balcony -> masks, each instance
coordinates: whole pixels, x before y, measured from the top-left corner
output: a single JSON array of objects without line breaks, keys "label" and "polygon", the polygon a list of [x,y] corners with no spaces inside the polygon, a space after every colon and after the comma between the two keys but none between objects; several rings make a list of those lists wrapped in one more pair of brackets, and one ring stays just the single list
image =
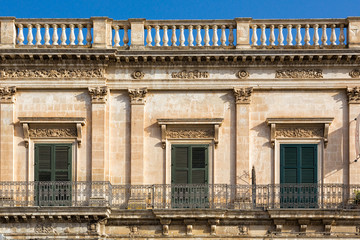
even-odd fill
[{"label": "balcony", "polygon": [[293,209],[350,209],[357,208],[360,201],[360,185],[324,184],[292,184],[270,185],[246,185],[206,184],[138,185],[113,185],[108,182],[0,182],[0,207],[34,207],[38,206],[45,207],[60,206],[73,207],[84,207],[89,206],[108,207],[114,209],[228,209],[250,210]]}]

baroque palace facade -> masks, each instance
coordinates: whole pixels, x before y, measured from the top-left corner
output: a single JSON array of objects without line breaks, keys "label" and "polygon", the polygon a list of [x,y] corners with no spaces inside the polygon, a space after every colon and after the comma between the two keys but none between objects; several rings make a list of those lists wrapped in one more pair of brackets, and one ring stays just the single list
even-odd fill
[{"label": "baroque palace facade", "polygon": [[360,174],[358,125],[360,109],[360,18],[263,20],[244,18],[225,20],[153,20],[139,19],[115,20],[104,17],[93,17],[89,19],[21,19],[2,16],[0,24],[0,235],[5,239],[218,239],[272,239],[327,238],[358,239],[360,235]]}]

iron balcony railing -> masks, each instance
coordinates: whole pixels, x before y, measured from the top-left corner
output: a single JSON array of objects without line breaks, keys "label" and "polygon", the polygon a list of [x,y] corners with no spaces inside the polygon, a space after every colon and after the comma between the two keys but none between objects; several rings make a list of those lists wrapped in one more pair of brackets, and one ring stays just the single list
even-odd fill
[{"label": "iron balcony railing", "polygon": [[285,209],[292,208],[341,209],[356,208],[360,202],[360,185],[326,184],[289,184],[267,185],[238,185],[216,184],[173,184],[143,185],[113,185],[108,182],[0,182],[0,207],[60,206],[102,206],[121,209],[181,209],[185,208],[224,209]]}]

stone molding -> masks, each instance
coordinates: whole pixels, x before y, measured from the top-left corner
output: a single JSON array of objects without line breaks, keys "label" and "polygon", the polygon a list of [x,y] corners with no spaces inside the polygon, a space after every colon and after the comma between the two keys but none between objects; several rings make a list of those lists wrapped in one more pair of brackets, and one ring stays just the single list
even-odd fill
[{"label": "stone molding", "polygon": [[244,70],[241,70],[239,71],[235,74],[237,78],[238,77],[240,79],[247,79],[250,75],[248,71]]},{"label": "stone molding", "polygon": [[109,90],[107,86],[103,86],[103,87],[88,88],[88,91],[91,97],[92,103],[106,103]]},{"label": "stone molding", "polygon": [[54,139],[75,138],[80,147],[82,140],[82,128],[85,124],[85,118],[59,117],[61,118],[51,117],[19,117],[20,123],[22,125],[23,129],[25,145],[27,148],[30,139]]},{"label": "stone molding", "polygon": [[353,88],[349,88],[347,89],[348,103],[352,103],[359,104],[360,102],[360,89],[359,87],[355,87]]},{"label": "stone molding", "polygon": [[15,86],[11,86],[13,87],[0,87],[0,103],[14,103],[15,101],[15,95],[17,90]]},{"label": "stone molding", "polygon": [[190,71],[182,70],[184,71],[176,72],[172,72],[171,75],[172,78],[187,79],[196,79],[205,78],[209,78],[210,74],[209,73],[205,71],[206,72],[197,71],[199,70]]},{"label": "stone molding", "polygon": [[275,78],[282,79],[291,79],[295,78],[310,79],[316,79],[323,78],[323,71],[320,69],[289,69],[285,70],[277,70],[275,74]]},{"label": "stone molding", "polygon": [[328,141],[328,137],[329,127],[332,122],[334,118],[268,118],[266,121],[271,128],[271,141],[273,148],[275,145],[275,140],[278,139],[322,139],[326,148]]},{"label": "stone molding", "polygon": [[135,79],[140,80],[144,78],[145,74],[144,72],[140,71],[134,71],[131,75],[132,78]]},{"label": "stone molding", "polygon": [[233,92],[234,94],[236,104],[250,104],[251,100],[251,95],[253,91],[253,88],[251,87],[247,88],[234,88]]},{"label": "stone molding", "polygon": [[1,69],[0,74],[1,78],[104,78],[104,69]]},{"label": "stone molding", "polygon": [[360,76],[360,70],[358,69],[353,69],[353,70],[349,72],[349,76],[353,78],[359,78]]},{"label": "stone molding", "polygon": [[133,105],[140,105],[145,104],[146,100],[146,96],[147,92],[148,92],[146,88],[142,89],[128,89],[128,91],[130,99],[130,103]]},{"label": "stone molding", "polygon": [[186,119],[182,118],[177,119],[158,119],[158,123],[161,128],[162,143],[162,147],[165,148],[167,139],[182,139],[186,140],[199,139],[212,139],[217,147],[219,140],[219,128],[223,121],[223,118],[218,118],[210,119],[206,118],[202,119]]}]

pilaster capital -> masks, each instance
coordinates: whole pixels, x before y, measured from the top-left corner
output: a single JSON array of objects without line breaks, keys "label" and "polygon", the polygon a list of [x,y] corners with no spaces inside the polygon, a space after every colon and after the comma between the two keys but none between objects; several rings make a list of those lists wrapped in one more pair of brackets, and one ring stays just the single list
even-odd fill
[{"label": "pilaster capital", "polygon": [[355,87],[353,88],[349,88],[347,89],[348,103],[350,104],[354,103],[355,104],[360,104],[360,89],[359,87]]},{"label": "pilaster capital", "polygon": [[15,101],[16,87],[14,86],[10,87],[0,87],[0,103],[14,103]]},{"label": "pilaster capital", "polygon": [[247,87],[249,88],[234,88],[234,91],[233,91],[235,99],[236,104],[250,104],[251,99],[251,95],[253,91],[253,88],[251,87]]},{"label": "pilaster capital", "polygon": [[106,103],[109,90],[107,86],[102,86],[104,87],[97,87],[93,88],[89,87],[88,90],[91,97],[92,103]]},{"label": "pilaster capital", "polygon": [[142,89],[128,89],[129,97],[130,97],[130,101],[132,105],[140,105],[145,104],[146,100],[146,96],[147,90],[146,88]]}]

